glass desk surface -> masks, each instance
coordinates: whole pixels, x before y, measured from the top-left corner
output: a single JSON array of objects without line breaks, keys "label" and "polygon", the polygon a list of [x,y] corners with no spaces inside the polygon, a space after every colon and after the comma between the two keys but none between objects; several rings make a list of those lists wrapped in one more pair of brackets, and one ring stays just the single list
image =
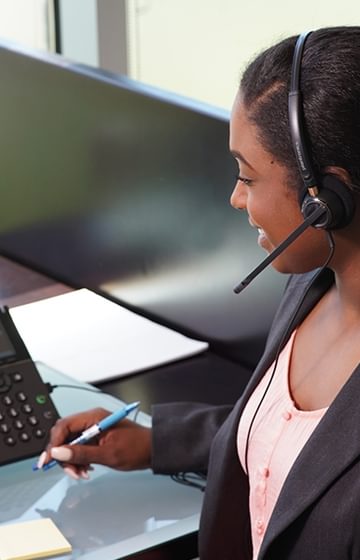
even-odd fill
[{"label": "glass desk surface", "polygon": [[[33,458],[0,467],[0,524],[19,522],[44,517],[50,517],[73,546],[73,553],[55,557],[59,559],[110,560],[120,558],[158,546],[164,543],[197,531],[202,500],[202,491],[184,486],[175,482],[169,476],[155,475],[150,471],[120,472],[96,465],[89,481],[75,481],[64,475],[61,469],[56,467],[46,472],[32,472]],[[122,402],[106,393],[58,387],[51,395],[61,416],[98,406],[102,406],[112,411],[121,406]],[[44,380],[53,384],[68,384],[91,388],[51,369],[40,363],[36,363]],[[140,412],[136,419],[140,423],[150,425],[150,416]]]}]

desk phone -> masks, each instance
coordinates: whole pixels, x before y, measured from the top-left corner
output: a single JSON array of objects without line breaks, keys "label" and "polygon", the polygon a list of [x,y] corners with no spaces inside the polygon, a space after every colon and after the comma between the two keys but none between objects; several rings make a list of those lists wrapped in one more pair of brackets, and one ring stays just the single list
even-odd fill
[{"label": "desk phone", "polygon": [[43,381],[11,317],[7,308],[0,308],[0,465],[37,455],[43,451],[46,444],[49,430],[59,416],[50,396],[48,387]]}]

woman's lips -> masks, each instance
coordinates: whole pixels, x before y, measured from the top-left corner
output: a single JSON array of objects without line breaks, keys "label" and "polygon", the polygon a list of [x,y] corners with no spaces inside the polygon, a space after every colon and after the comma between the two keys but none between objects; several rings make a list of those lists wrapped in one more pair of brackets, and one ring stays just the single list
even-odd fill
[{"label": "woman's lips", "polygon": [[263,229],[259,226],[252,222],[251,218],[249,218],[249,222],[250,226],[257,229],[258,233],[258,238],[257,242],[259,246],[266,250],[269,250],[269,244],[266,236]]},{"label": "woman's lips", "polygon": [[258,239],[257,241],[259,246],[265,249],[266,247],[266,243],[267,239],[265,234],[263,230],[262,229],[258,227],[257,229],[258,233]]}]

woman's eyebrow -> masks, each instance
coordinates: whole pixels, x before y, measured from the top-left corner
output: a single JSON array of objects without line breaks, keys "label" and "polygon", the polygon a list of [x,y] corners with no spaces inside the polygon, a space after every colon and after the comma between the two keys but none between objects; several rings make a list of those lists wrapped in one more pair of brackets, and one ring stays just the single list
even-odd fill
[{"label": "woman's eyebrow", "polygon": [[233,150],[230,150],[231,155],[236,159],[238,159],[247,166],[251,169],[254,170],[254,169],[250,163],[243,157],[241,153]]}]

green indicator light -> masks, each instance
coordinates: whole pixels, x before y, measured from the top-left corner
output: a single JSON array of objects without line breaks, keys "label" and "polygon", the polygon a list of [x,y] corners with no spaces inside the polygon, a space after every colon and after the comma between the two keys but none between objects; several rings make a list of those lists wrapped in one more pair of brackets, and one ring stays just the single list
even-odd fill
[{"label": "green indicator light", "polygon": [[40,394],[36,396],[36,402],[41,405],[45,404],[47,400],[46,396],[44,394]]}]

